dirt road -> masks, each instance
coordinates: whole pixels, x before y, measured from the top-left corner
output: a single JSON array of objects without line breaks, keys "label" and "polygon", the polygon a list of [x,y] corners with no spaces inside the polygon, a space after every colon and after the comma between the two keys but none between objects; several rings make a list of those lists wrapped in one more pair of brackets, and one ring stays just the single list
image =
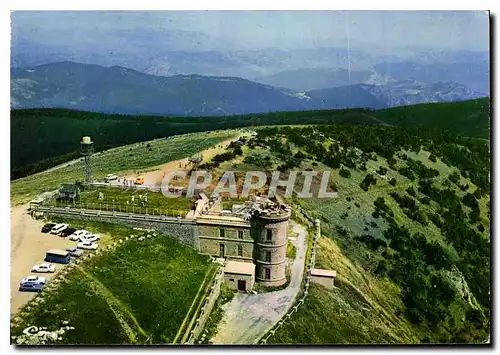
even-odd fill
[{"label": "dirt road", "polygon": [[298,233],[298,237],[294,240],[290,239],[296,248],[296,257],[292,265],[292,272],[290,284],[287,288],[279,291],[257,294],[237,293],[231,301],[223,306],[224,316],[218,326],[216,335],[210,340],[215,344],[253,344],[269,331],[287,312],[293,304],[296,296],[300,289],[300,285],[303,277],[307,244],[307,232],[304,227],[291,221],[292,227],[294,232]]},{"label": "dirt road", "polygon": [[[190,169],[193,166],[189,164],[189,158],[184,158],[149,168],[148,169],[149,171],[139,174],[130,173],[125,175],[125,179],[134,179],[139,175],[144,176],[144,186],[156,186],[161,185],[163,177],[168,173],[174,171],[181,171]],[[226,147],[230,142],[235,140],[239,136],[250,136],[250,133],[240,133],[229,139],[221,142],[214,147],[202,151],[203,161],[207,161],[217,154],[224,152]]]},{"label": "dirt road", "polygon": [[[20,280],[25,277],[32,274],[30,271],[33,265],[43,263],[46,251],[53,248],[58,249],[63,249],[75,245],[75,242],[69,241],[49,233],[45,234],[40,231],[45,222],[34,220],[27,212],[28,204],[11,208],[11,280],[10,284],[11,292],[11,314],[15,313],[19,308],[29,300],[36,294],[29,292],[19,292],[18,289]],[[50,279],[55,274],[39,274]],[[56,267],[56,272],[61,269],[63,265],[55,263]]]}]

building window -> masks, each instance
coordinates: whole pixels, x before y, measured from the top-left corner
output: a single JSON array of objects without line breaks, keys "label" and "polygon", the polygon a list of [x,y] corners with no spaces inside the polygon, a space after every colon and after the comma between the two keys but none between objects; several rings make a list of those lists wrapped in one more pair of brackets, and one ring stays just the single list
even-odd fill
[{"label": "building window", "polygon": [[239,239],[243,239],[243,231],[242,230],[238,230],[238,237]]},{"label": "building window", "polygon": [[239,256],[241,257],[243,253],[243,249],[242,245],[238,245],[238,256]]},{"label": "building window", "polygon": [[271,270],[272,269],[268,268],[263,269],[265,270],[265,280],[270,280],[271,278]]},{"label": "building window", "polygon": [[220,238],[224,238],[225,236],[225,230],[223,229],[219,229],[219,234]]},{"label": "building window", "polygon": [[272,239],[272,231],[271,229],[267,229],[266,232],[266,241],[271,241]]},{"label": "building window", "polygon": [[225,245],[223,244],[219,244],[219,257],[224,258],[225,256]]},{"label": "building window", "polygon": [[265,257],[265,261],[267,262],[271,262],[271,253],[270,251],[266,251]]},{"label": "building window", "polygon": [[230,282],[234,282],[234,278],[230,278],[229,280]]}]

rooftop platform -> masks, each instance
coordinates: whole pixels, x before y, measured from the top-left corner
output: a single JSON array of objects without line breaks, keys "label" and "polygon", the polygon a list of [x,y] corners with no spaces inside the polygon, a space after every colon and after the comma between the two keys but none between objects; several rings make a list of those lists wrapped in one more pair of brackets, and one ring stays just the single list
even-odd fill
[{"label": "rooftop platform", "polygon": [[330,278],[334,278],[337,276],[335,270],[319,269],[312,269],[311,272],[311,276],[316,276]]},{"label": "rooftop platform", "polygon": [[255,269],[255,264],[251,263],[234,261],[228,261],[225,266],[224,269],[224,273],[236,274],[245,275],[254,275]]}]

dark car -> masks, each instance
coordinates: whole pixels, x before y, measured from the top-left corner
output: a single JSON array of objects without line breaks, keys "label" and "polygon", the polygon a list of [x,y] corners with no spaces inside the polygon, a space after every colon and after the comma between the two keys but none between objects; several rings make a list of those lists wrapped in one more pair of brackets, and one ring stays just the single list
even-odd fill
[{"label": "dark car", "polygon": [[61,232],[60,231],[60,236],[63,237],[67,237],[75,232],[76,230],[75,228],[71,228],[69,227],[65,229]]},{"label": "dark car", "polygon": [[41,230],[42,233],[46,233],[50,232],[52,228],[57,224],[54,223],[48,223],[44,225]]},{"label": "dark car", "polygon": [[76,248],[67,248],[66,251],[69,252],[70,256],[75,257],[80,257],[84,252],[83,250]]},{"label": "dark car", "polygon": [[45,285],[41,283],[25,282],[27,283],[22,283],[19,288],[19,291],[26,292],[41,292],[43,289]]}]

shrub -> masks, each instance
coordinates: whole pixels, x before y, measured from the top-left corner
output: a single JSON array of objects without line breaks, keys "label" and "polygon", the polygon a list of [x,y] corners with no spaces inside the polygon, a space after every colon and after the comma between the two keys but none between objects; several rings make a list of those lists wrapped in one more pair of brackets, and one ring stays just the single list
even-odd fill
[{"label": "shrub", "polygon": [[393,186],[395,186],[397,182],[396,178],[393,178],[389,180],[389,184]]},{"label": "shrub", "polygon": [[386,168],[382,166],[381,165],[377,171],[377,173],[381,175],[385,175],[387,172],[387,168]]},{"label": "shrub", "polygon": [[341,168],[339,172],[339,175],[345,178],[349,178],[351,175],[350,171],[348,169],[342,168]]}]

